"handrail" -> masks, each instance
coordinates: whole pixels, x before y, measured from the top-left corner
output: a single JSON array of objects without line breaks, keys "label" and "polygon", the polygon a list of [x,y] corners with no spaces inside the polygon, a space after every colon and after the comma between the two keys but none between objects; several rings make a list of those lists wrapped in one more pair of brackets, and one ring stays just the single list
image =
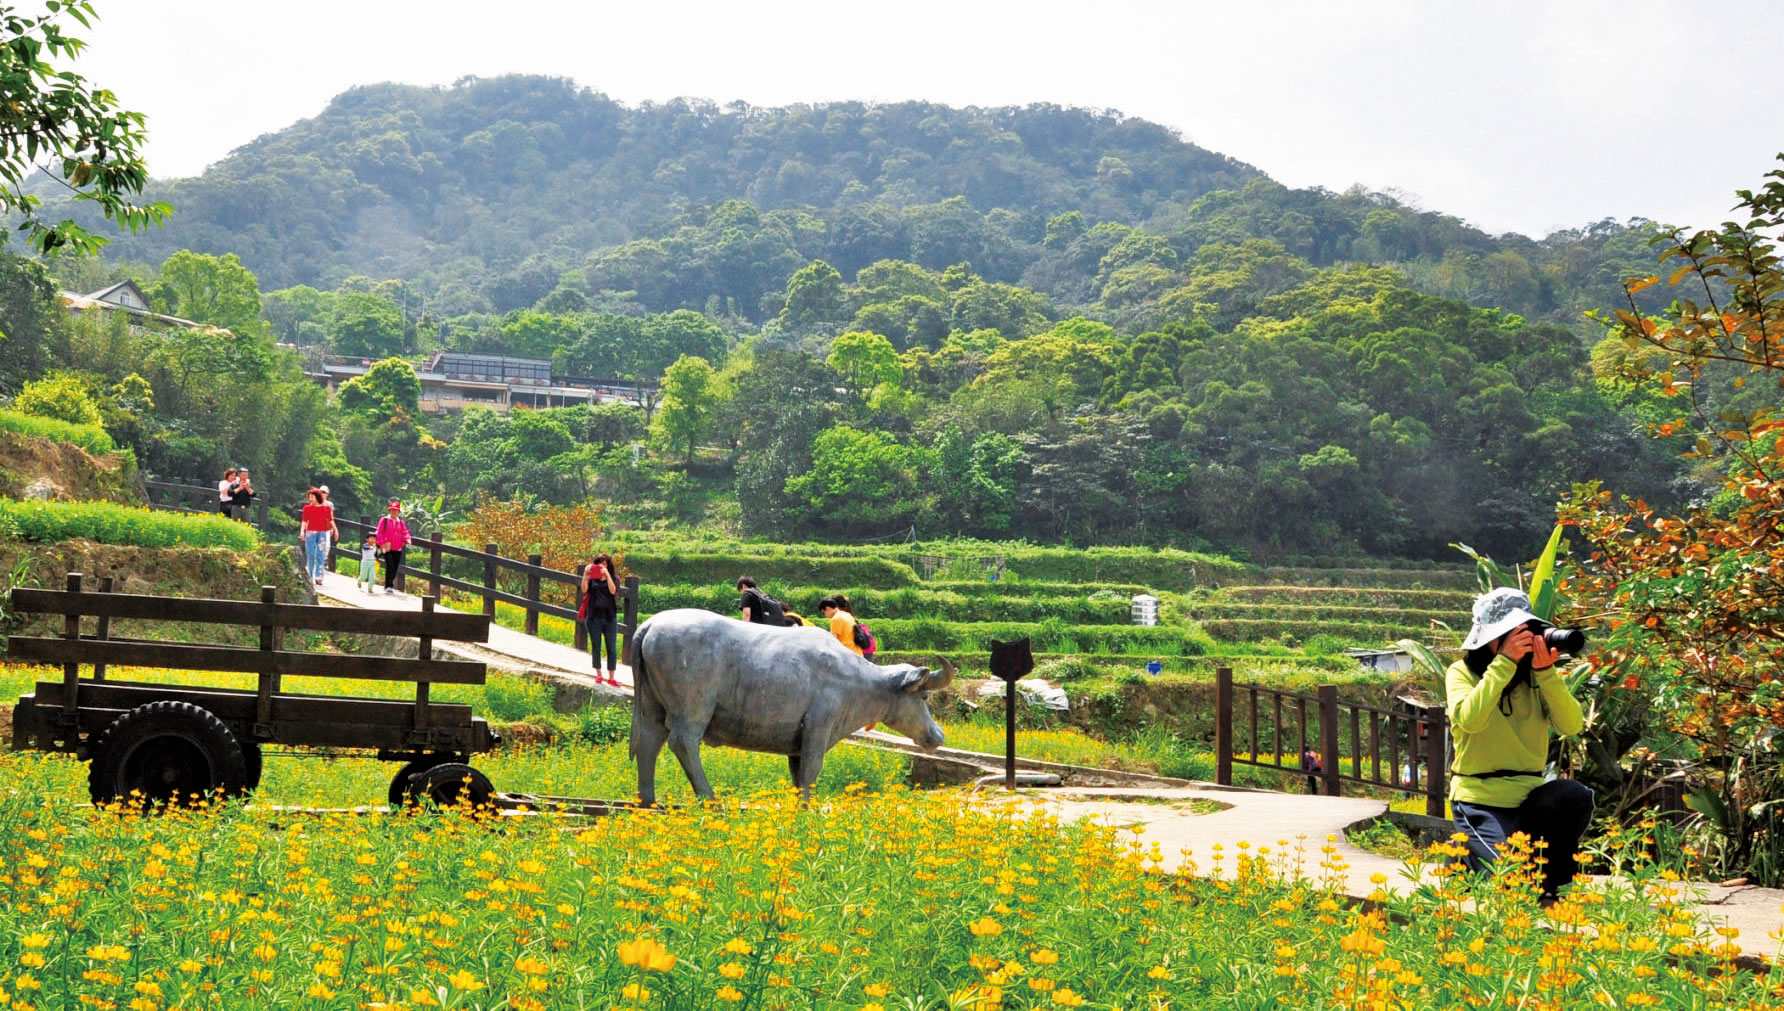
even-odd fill
[{"label": "handrail", "polygon": [[[182,482],[145,479],[144,484],[148,497],[147,508],[168,511],[219,515],[216,487]],[[253,502],[254,518],[242,520],[263,531],[268,527],[267,504],[265,498],[257,494]],[[194,505],[185,505],[189,499]]]},{"label": "handrail", "polygon": [[[1345,782],[1379,788],[1424,792],[1427,815],[1443,817],[1449,744],[1447,717],[1443,706],[1434,705],[1397,711],[1338,700],[1336,685],[1322,685],[1314,697],[1255,684],[1235,685],[1230,667],[1217,669],[1215,708],[1216,781],[1231,786],[1233,764],[1299,772],[1308,778],[1310,791],[1338,797]],[[1244,692],[1248,750],[1241,752],[1235,746],[1235,689]],[[1285,764],[1285,701],[1292,703],[1289,715],[1298,720],[1298,746],[1293,753],[1294,765]],[[1300,755],[1312,748],[1320,758],[1318,772],[1300,769]],[[1272,711],[1264,714],[1259,699],[1273,703]],[[1268,742],[1261,742],[1260,721],[1268,733]],[[1383,744],[1386,748],[1387,776],[1383,776]],[[1309,702],[1314,710],[1314,723],[1309,726]],[[1352,771],[1343,771],[1343,761],[1349,759]],[[1410,766],[1410,777],[1400,776],[1404,767]],[[1318,735],[1310,740],[1310,728]]]},{"label": "handrail", "polygon": [[[412,540],[411,550],[425,550],[429,556],[426,569],[409,563],[407,559],[397,570],[396,585],[401,590],[409,576],[430,581],[432,596],[439,597],[443,586],[481,597],[484,615],[493,619],[497,601],[520,607],[525,611],[523,632],[537,636],[540,614],[574,621],[573,644],[577,650],[588,650],[587,629],[577,618],[582,602],[581,575],[543,566],[540,555],[532,554],[524,561],[501,555],[493,542],[481,551],[447,543],[440,530]],[[629,575],[620,587],[622,656],[630,659],[632,641],[638,622],[639,578]],[[342,545],[356,545],[366,534],[375,533],[376,525],[368,515],[356,521],[337,517],[336,525],[358,536],[336,540],[326,561],[333,572],[337,558],[359,559],[358,551]],[[478,583],[445,575],[441,568],[445,555],[483,563],[483,583]],[[541,580],[573,587],[573,607],[564,607],[541,599]],[[498,569],[526,577],[525,594],[510,593],[498,587]]]}]

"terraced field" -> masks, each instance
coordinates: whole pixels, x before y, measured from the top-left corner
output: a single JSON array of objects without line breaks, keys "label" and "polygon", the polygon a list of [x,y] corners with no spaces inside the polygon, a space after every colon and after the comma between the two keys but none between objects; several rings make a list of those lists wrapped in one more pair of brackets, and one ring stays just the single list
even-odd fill
[{"label": "terraced field", "polygon": [[[735,544],[676,548],[657,544],[628,546],[625,563],[643,579],[641,610],[646,614],[674,607],[696,607],[729,614],[736,610],[735,576],[748,573],[791,609],[815,617],[820,597],[842,591],[879,638],[882,661],[938,655],[981,665],[992,641],[1031,638],[1037,658],[1067,678],[1141,670],[1150,662],[1162,663],[1164,674],[1206,676],[1214,666],[1240,659],[1272,659],[1341,674],[1343,648],[1385,645],[1403,637],[1449,646],[1468,612],[1473,575],[1467,568],[1346,566],[1256,567],[1191,553],[1116,549],[1076,556],[1065,549],[1019,547],[998,555],[948,556],[910,546],[872,547]],[[1131,599],[1142,592],[1160,598],[1160,625],[1142,628],[1131,623]]]}]

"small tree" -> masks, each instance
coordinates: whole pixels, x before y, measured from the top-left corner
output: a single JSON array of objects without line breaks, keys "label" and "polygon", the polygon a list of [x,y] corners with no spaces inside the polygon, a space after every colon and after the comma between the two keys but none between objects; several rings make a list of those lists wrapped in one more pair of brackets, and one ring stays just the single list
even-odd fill
[{"label": "small tree", "polygon": [[655,424],[662,437],[671,444],[685,447],[685,464],[691,467],[698,441],[707,432],[726,399],[716,372],[704,358],[684,355],[676,360],[665,372],[661,384],[661,401]]},{"label": "small tree", "polygon": [[1626,347],[1651,351],[1635,358],[1642,377],[1682,405],[1676,417],[1654,425],[1655,434],[1696,433],[1692,456],[1715,463],[1726,475],[1722,497],[1679,515],[1660,514],[1640,500],[1617,499],[1593,485],[1581,486],[1563,503],[1562,518],[1585,536],[1590,556],[1569,572],[1564,584],[1581,612],[1604,616],[1591,661],[1611,705],[1639,699],[1666,732],[1653,742],[1653,754],[1695,761],[1698,787],[1688,800],[1719,836],[1718,861],[1727,872],[1748,871],[1774,884],[1784,876],[1784,574],[1784,427],[1765,388],[1784,384],[1784,283],[1775,236],[1784,219],[1784,172],[1772,171],[1761,191],[1738,193],[1747,220],[1692,234],[1672,230],[1658,237],[1661,264],[1672,268],[1666,283],[1680,290],[1672,306],[1658,317],[1641,314],[1632,295],[1660,281],[1656,276],[1627,282],[1628,306],[1604,321]]}]

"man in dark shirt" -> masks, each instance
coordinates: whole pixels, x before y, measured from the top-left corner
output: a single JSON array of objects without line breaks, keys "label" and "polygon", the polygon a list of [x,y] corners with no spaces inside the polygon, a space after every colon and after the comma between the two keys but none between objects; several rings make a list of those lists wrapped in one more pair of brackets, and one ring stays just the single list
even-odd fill
[{"label": "man in dark shirt", "polygon": [[741,619],[747,622],[775,625],[785,625],[784,612],[777,602],[760,591],[754,579],[744,575],[738,579],[736,584],[740,594]]}]

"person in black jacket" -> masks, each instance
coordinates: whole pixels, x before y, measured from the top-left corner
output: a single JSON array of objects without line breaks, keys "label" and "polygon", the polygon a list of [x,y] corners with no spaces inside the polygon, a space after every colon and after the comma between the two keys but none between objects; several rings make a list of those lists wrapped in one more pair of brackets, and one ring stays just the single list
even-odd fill
[{"label": "person in black jacket", "polygon": [[615,675],[618,663],[617,646],[617,596],[618,586],[615,567],[610,555],[604,552],[595,555],[582,569],[581,578],[582,600],[578,615],[586,627],[593,666],[597,681],[601,681],[601,654],[603,641],[606,649],[606,666],[604,683],[615,686],[622,685]]}]

